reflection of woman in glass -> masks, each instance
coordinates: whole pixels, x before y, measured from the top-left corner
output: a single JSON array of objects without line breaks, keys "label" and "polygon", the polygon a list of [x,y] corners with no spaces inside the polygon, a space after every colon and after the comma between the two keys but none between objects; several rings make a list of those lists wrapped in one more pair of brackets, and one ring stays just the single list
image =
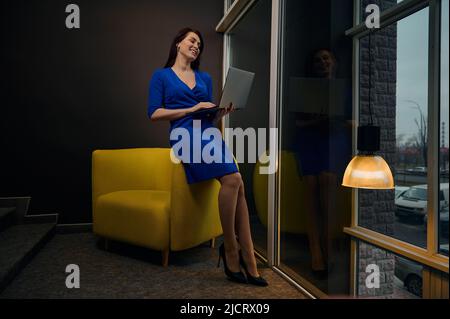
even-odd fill
[{"label": "reflection of woman in glass", "polygon": [[[296,152],[299,169],[306,184],[305,209],[308,232],[308,238],[312,261],[312,270],[317,274],[323,276],[327,273],[328,239],[328,224],[327,217],[329,205],[333,205],[333,196],[337,182],[336,174],[332,172],[329,163],[336,158],[330,158],[329,145],[336,136],[332,137],[335,133],[332,127],[328,110],[319,109],[324,105],[313,105],[318,108],[316,112],[311,112],[311,106],[307,113],[297,112],[296,125],[297,129]],[[309,78],[321,78],[330,80],[335,78],[337,63],[332,51],[325,49],[316,50],[308,62],[307,66]],[[326,89],[330,86],[322,86],[323,92],[313,92],[309,94],[322,94],[326,97],[331,93]]]},{"label": "reflection of woman in glass", "polygon": [[[190,163],[183,162],[188,184],[216,178],[221,184],[219,195],[219,208],[225,243],[220,246],[219,252],[224,262],[225,273],[229,279],[238,282],[246,282],[257,285],[264,286],[268,284],[258,273],[250,229],[248,210],[247,206],[242,178],[229,150],[222,139],[216,147],[223,150],[221,163],[206,163],[202,158],[200,163],[192,162],[192,153],[199,150],[193,150],[190,146],[194,148],[197,143],[193,143],[194,119],[201,121],[200,134],[209,128],[214,128],[220,118],[233,110],[232,106],[224,110],[218,111],[215,116],[197,115],[191,113],[201,109],[213,107],[212,98],[212,81],[209,74],[199,71],[200,57],[204,48],[204,43],[200,32],[187,28],[180,31],[173,41],[168,59],[164,68],[155,71],[151,80],[149,96],[148,115],[152,120],[169,120],[171,125],[171,131],[176,128],[185,128],[190,134],[190,144],[185,147],[191,150]],[[202,151],[204,146],[215,140],[202,140]],[[241,272],[240,265],[245,269],[246,276]],[[170,140],[171,146],[179,142]]]},{"label": "reflection of woman in glass", "polygon": [[331,79],[335,77],[336,71],[336,59],[331,51],[324,49],[320,49],[314,54],[312,64],[312,75],[316,77]]}]

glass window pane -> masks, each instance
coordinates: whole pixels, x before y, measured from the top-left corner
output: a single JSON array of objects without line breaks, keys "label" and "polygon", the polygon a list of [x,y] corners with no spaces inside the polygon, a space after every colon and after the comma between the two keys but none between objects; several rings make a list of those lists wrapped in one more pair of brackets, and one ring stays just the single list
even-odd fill
[{"label": "glass window pane", "polygon": [[407,299],[415,299],[422,298],[422,278],[423,266],[415,262],[364,242],[358,242],[358,259],[357,263],[358,267],[357,275],[358,281],[358,288],[357,295],[361,298],[384,298]]},{"label": "glass window pane", "polygon": [[[233,112],[229,116],[229,128],[255,129],[256,133],[258,128],[269,128],[269,122],[270,48],[271,0],[259,0],[233,29],[230,34],[230,66],[256,73],[253,84],[245,109]],[[247,153],[245,154],[246,158],[241,159],[235,152],[238,161],[243,160],[239,165],[239,170],[244,182],[247,205],[249,210],[252,235],[255,247],[262,255],[267,255],[267,197],[267,175],[259,174],[259,168],[255,163],[250,161]],[[246,139],[246,150],[254,149],[249,146],[249,140]],[[258,158],[262,154],[251,154]],[[235,139],[234,145],[236,150],[237,143]]]},{"label": "glass window pane", "polygon": [[345,30],[352,26],[353,12],[353,0],[286,0],[285,5],[282,74],[281,134],[279,183],[280,187],[279,209],[280,213],[280,259],[283,270],[294,272],[294,277],[307,282],[328,295],[347,294],[349,290],[349,241],[342,228],[350,225],[351,211],[351,189],[341,186],[342,177],[352,153],[352,39],[344,35]]},{"label": "glass window pane", "polygon": [[360,125],[369,124],[369,59],[372,60],[370,89],[371,95],[371,107],[374,124],[381,126],[381,149],[379,153],[388,163],[394,175],[396,190],[359,190],[359,225],[392,237],[426,248],[427,177],[427,146],[428,72],[428,8],[425,8],[371,35],[371,55],[369,55],[369,35],[360,40]]},{"label": "glass window pane", "polygon": [[440,209],[439,226],[439,242],[440,252],[445,255],[449,256],[449,135],[448,131],[449,119],[449,14],[449,0],[443,0],[441,10],[442,14],[441,41],[441,87],[440,114],[441,124],[440,128],[441,132],[440,139],[440,190],[442,198]]}]

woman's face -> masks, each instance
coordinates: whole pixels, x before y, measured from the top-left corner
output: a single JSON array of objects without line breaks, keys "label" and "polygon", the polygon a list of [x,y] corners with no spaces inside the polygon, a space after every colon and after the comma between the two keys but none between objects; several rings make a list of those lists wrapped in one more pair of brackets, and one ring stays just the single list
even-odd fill
[{"label": "woman's face", "polygon": [[193,32],[189,32],[186,36],[178,45],[178,54],[181,54],[185,56],[188,60],[193,61],[197,58],[200,53],[200,40],[199,36],[195,33]]},{"label": "woman's face", "polygon": [[323,77],[331,77],[331,74],[332,76],[334,70],[335,64],[334,58],[330,52],[325,50],[322,50],[317,52],[314,56],[314,70],[317,75]]}]

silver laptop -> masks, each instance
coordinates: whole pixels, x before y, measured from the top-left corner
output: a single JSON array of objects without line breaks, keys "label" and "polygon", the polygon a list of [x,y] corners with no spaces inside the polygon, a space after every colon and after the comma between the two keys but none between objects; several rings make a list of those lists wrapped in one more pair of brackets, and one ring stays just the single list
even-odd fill
[{"label": "silver laptop", "polygon": [[202,109],[190,114],[194,115],[208,113],[213,114],[219,110],[228,106],[229,106],[231,102],[236,110],[245,108],[247,103],[248,97],[250,93],[254,78],[255,73],[250,72],[233,67],[229,67],[224,87],[222,91],[220,100],[216,107],[211,108],[207,109]]}]

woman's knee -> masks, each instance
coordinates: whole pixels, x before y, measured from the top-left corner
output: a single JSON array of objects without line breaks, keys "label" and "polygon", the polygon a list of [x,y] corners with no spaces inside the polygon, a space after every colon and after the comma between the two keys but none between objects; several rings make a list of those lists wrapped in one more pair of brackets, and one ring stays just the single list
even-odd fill
[{"label": "woman's knee", "polygon": [[239,195],[244,195],[245,197],[244,183],[242,179],[241,178],[241,182],[239,186]]},{"label": "woman's knee", "polygon": [[234,174],[229,174],[221,177],[220,180],[221,184],[224,185],[238,189],[239,189],[241,185],[243,185],[242,177],[241,177],[240,173],[232,173]]}]

